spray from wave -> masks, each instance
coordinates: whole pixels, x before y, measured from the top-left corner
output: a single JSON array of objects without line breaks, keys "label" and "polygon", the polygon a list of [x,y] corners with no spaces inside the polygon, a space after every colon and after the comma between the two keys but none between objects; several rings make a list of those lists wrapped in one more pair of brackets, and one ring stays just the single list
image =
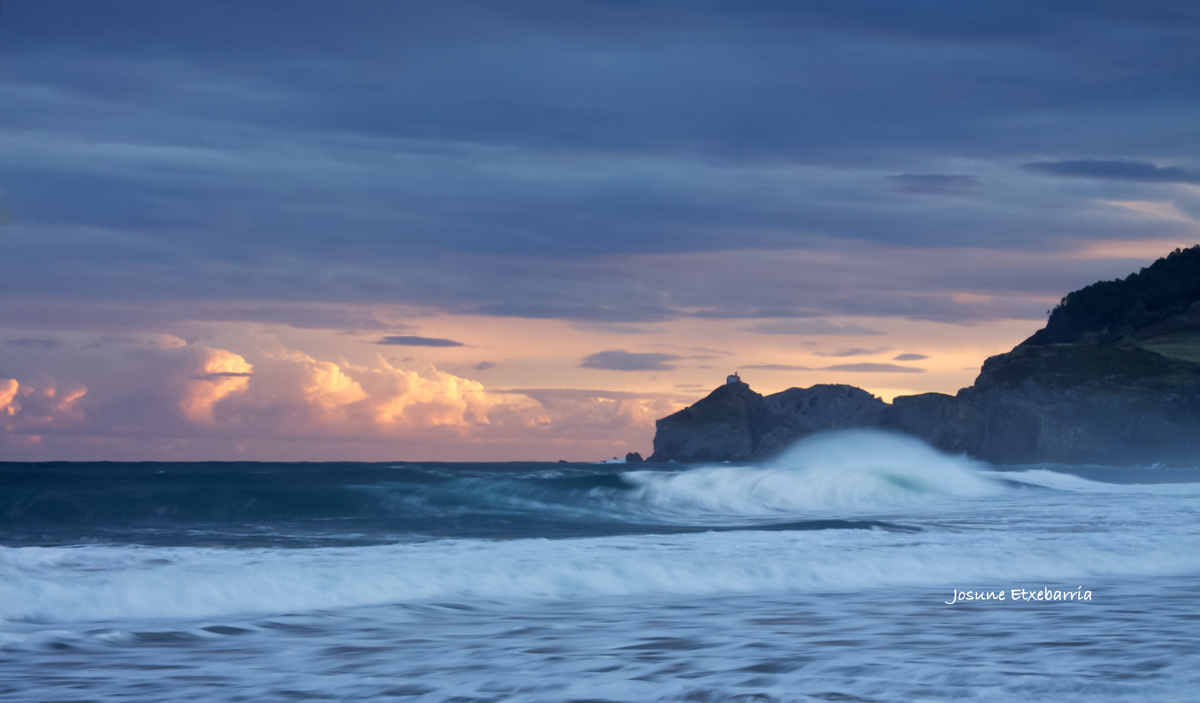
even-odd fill
[{"label": "spray from wave", "polygon": [[[874,432],[841,432],[810,438],[768,465],[709,467],[545,476],[496,472],[434,476],[391,469],[345,477],[322,473],[304,485],[286,471],[242,479],[253,484],[228,486],[239,473],[213,473],[195,477],[127,476],[115,483],[123,514],[143,515],[156,505],[180,505],[197,514],[247,495],[275,505],[253,514],[258,519],[281,514],[307,528],[328,514],[369,514],[376,524],[406,537],[382,543],[313,548],[235,548],[215,528],[198,537],[191,522],[163,526],[176,541],[155,547],[108,543],[0,548],[0,621],[33,623],[198,619],[413,602],[475,602],[492,599],[563,599],[813,591],[923,586],[1025,587],[1060,581],[1086,587],[1090,577],[1187,573],[1200,571],[1200,534],[1157,519],[1166,497],[1186,508],[1198,489],[1175,486],[1112,486],[1101,491],[1085,480],[1037,471],[997,472],[964,458],[944,455],[913,439]],[[855,515],[896,515],[915,529],[793,529],[796,521]],[[170,494],[159,489],[142,496],[136,490],[170,478],[167,487],[192,486],[231,492],[206,501],[166,503]],[[586,520],[609,522],[582,539],[545,539],[554,530]],[[436,539],[434,527],[461,524],[462,528],[453,539]],[[52,502],[36,511],[44,525],[64,504]],[[111,471],[95,494],[113,496]],[[263,522],[263,526],[286,531],[291,523]],[[1121,498],[1123,511],[1114,517],[1113,498]],[[658,530],[654,521],[688,528]],[[342,528],[357,530],[367,523],[351,521]]]},{"label": "spray from wave", "polygon": [[679,473],[642,471],[625,473],[622,478],[637,487],[636,498],[661,515],[677,518],[774,517],[834,512],[859,512],[934,504],[950,499],[987,496],[1004,490],[1003,485],[980,474],[981,465],[966,458],[945,455],[916,439],[874,431],[844,431],[813,436],[797,444],[785,454],[765,466],[729,466],[707,467]]}]

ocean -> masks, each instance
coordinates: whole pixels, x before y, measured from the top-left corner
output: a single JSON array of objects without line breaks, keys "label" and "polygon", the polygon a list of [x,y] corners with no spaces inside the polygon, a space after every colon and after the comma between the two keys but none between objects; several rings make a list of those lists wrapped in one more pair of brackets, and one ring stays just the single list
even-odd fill
[{"label": "ocean", "polygon": [[758,465],[498,463],[0,463],[0,701],[793,701],[1196,701],[1200,696],[1200,470],[1153,467],[992,466],[938,453],[915,440],[872,432],[845,432],[812,437],[773,461]]}]

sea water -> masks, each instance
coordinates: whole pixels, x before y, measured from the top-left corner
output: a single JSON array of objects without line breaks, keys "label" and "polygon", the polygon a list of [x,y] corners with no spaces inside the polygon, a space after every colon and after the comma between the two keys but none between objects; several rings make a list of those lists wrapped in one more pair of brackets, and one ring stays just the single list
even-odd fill
[{"label": "sea water", "polygon": [[996,467],[938,453],[912,439],[851,431],[812,438],[763,465],[312,463],[157,464],[143,463],[0,464],[0,701],[1195,701],[1200,693],[1200,470],[1150,467]]}]

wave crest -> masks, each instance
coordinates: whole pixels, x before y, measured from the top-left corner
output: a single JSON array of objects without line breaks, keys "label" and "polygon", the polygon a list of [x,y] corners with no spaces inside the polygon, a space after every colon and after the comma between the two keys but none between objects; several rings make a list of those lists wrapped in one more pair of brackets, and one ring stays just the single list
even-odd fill
[{"label": "wave crest", "polygon": [[624,479],[637,487],[638,498],[653,509],[669,515],[694,517],[709,516],[773,517],[835,510],[844,512],[916,505],[957,497],[979,497],[1002,491],[1002,485],[979,474],[980,465],[968,458],[945,455],[916,439],[877,431],[840,431],[813,436],[804,440],[765,467],[731,466],[706,467],[678,473],[639,471],[622,474]]}]

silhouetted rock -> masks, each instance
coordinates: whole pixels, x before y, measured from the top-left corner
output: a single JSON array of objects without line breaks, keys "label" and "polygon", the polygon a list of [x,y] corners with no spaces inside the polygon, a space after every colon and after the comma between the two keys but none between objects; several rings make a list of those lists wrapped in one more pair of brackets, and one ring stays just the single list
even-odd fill
[{"label": "silhouetted rock", "polygon": [[797,439],[820,430],[877,426],[880,413],[887,407],[883,401],[858,388],[842,385],[821,385],[808,389],[792,389],[764,398],[743,382],[722,385],[696,404],[656,422],[656,434],[651,462],[745,461],[770,456],[783,450]]},{"label": "silhouetted rock", "polygon": [[1067,463],[1200,465],[1200,246],[1177,251],[1123,280],[1097,283],[1065,296],[1044,328],[1011,351],[986,360],[974,384],[953,395],[934,393],[896,397],[890,405],[851,385],[820,385],[805,389],[793,388],[764,398],[741,382],[720,387],[696,404],[658,421],[651,462],[749,461],[777,453],[801,437],[826,429],[877,428],[908,433],[950,453],[963,453],[995,463]]},{"label": "silhouetted rock", "polygon": [[1066,463],[1197,465],[1200,461],[1200,364],[1169,357],[1134,345],[1065,344],[1020,346],[1011,352],[988,359],[974,385],[952,397],[933,394],[895,399],[884,424],[914,435],[946,451],[961,452],[995,463],[1061,462]]},{"label": "silhouetted rock", "polygon": [[794,388],[764,397],[765,406],[774,414],[790,420],[802,435],[824,430],[872,427],[877,426],[881,413],[888,407],[884,401],[859,388],[847,385],[821,384],[806,389]]},{"label": "silhouetted rock", "polygon": [[628,463],[640,463],[644,461],[643,457],[637,452],[628,452],[624,460]]}]

